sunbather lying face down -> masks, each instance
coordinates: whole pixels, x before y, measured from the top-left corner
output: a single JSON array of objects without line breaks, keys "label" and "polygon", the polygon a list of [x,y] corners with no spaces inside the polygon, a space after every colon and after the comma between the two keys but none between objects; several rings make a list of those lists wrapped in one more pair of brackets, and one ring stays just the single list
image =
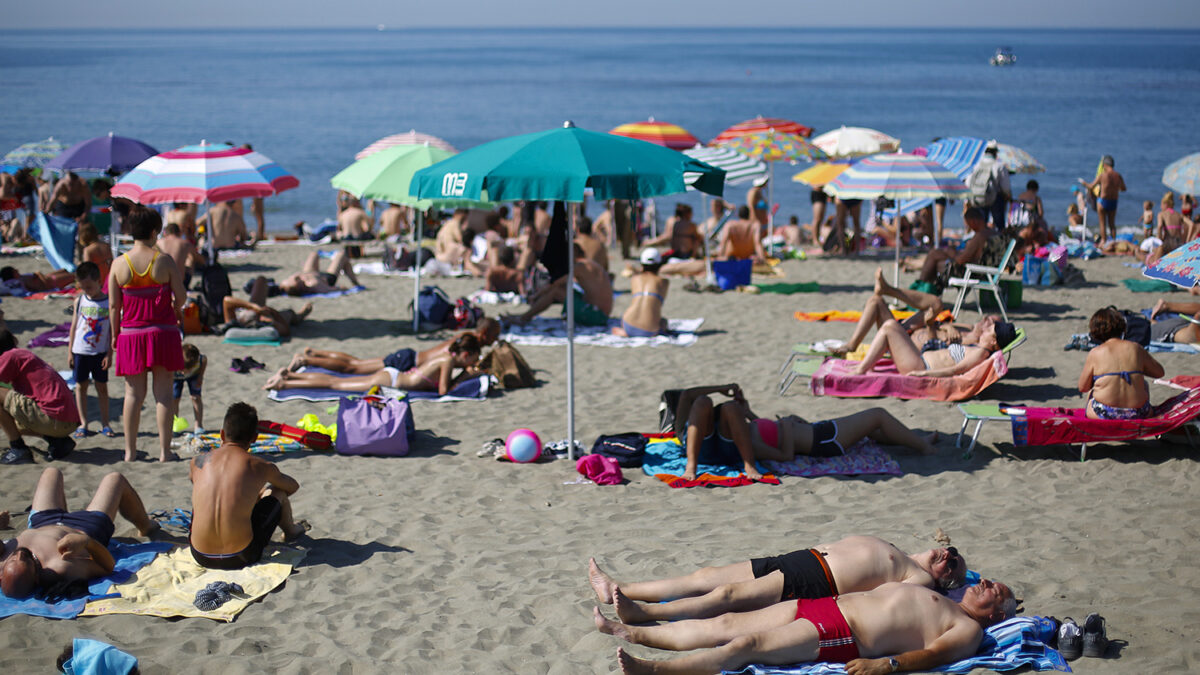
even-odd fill
[{"label": "sunbather lying face down", "polygon": [[[842,454],[845,448],[868,436],[882,443],[907,446],[925,454],[933,454],[937,435],[923,437],[908,429],[882,408],[874,408],[841,418],[809,424],[798,417],[786,418],[782,424],[760,419],[751,411],[739,385],[723,385],[692,388],[682,391],[676,412],[676,429],[686,449],[687,463],[683,479],[694,480],[699,464],[742,465],[744,474],[755,481],[762,478],[755,465],[756,460],[791,461],[797,454],[825,456]],[[734,399],[716,406],[709,397],[713,394],[721,394]]]},{"label": "sunbather lying face down", "polygon": [[1164,375],[1164,369],[1139,343],[1122,339],[1127,324],[1121,313],[1110,307],[1096,311],[1089,322],[1089,334],[1099,345],[1088,353],[1078,384],[1080,392],[1090,392],[1088,402],[1085,407],[1087,416],[1094,419],[1142,419],[1153,415],[1146,377],[1156,378]]},{"label": "sunbather lying face down", "polygon": [[888,542],[873,536],[850,536],[838,541],[773,557],[760,558],[717,567],[704,567],[684,576],[643,582],[618,582],[603,572],[592,558],[589,562],[589,581],[600,602],[615,605],[617,616],[626,623],[709,618],[728,612],[745,612],[764,608],[785,600],[810,599],[870,590],[888,582],[904,582],[933,589],[948,590],[961,586],[965,578],[967,563],[955,548],[937,548],[914,554],[907,554]]},{"label": "sunbather lying face down", "polygon": [[[365,392],[376,386],[397,388],[412,391],[435,391],[444,396],[465,378],[473,374],[470,368],[478,361],[480,350],[479,341],[473,334],[467,333],[460,336],[451,344],[446,355],[436,358],[422,365],[403,370],[388,365],[373,373],[348,377],[312,372],[292,372],[287,368],[281,369],[269,378],[263,389],[323,388],[349,392]],[[462,369],[458,376],[454,375],[454,369]]]},{"label": "sunbather lying face down", "polygon": [[977,345],[951,344],[947,345],[931,344],[917,345],[896,320],[888,320],[881,325],[864,359],[853,371],[858,374],[867,374],[888,351],[900,374],[924,377],[947,377],[966,372],[987,359],[996,351],[1010,344],[1016,337],[1016,331],[1012,324],[1007,322],[997,322],[984,326]]},{"label": "sunbather lying face down", "polygon": [[925,588],[906,583],[887,583],[873,590],[814,600],[785,601],[750,612],[725,614],[715,618],[648,626],[631,626],[605,618],[598,607],[593,610],[597,629],[637,644],[678,651],[712,648],[667,661],[652,661],[634,658],[618,649],[618,658],[624,673],[715,673],[739,669],[750,663],[777,665],[816,661],[846,663],[849,675],[928,669],[973,656],[981,643],[984,628],[1015,615],[1016,602],[1011,590],[1003,584],[986,580],[968,589],[958,603]]}]

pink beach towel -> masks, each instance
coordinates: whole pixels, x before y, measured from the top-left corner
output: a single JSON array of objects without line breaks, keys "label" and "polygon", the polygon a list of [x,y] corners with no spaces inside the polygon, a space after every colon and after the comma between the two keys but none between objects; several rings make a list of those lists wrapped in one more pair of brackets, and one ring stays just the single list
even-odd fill
[{"label": "pink beach towel", "polygon": [[1012,416],[1013,443],[1018,446],[1036,446],[1062,444],[1077,444],[1133,440],[1158,436],[1179,427],[1200,415],[1200,388],[1193,388],[1155,406],[1153,417],[1136,420],[1103,420],[1087,418],[1083,408],[1024,408],[1024,414]]},{"label": "pink beach towel", "polygon": [[590,454],[580,457],[577,461],[577,471],[584,476],[598,485],[619,485],[623,480],[623,476],[619,465],[616,459],[598,454]]},{"label": "pink beach towel", "polygon": [[828,359],[820,365],[810,381],[810,389],[814,395],[842,397],[890,397],[906,399],[923,399],[941,401],[961,401],[973,398],[1008,372],[1008,366],[1003,352],[996,352],[990,358],[964,373],[951,377],[920,377],[900,374],[891,360],[880,360],[870,374],[860,375],[851,373],[858,363],[839,359]]}]

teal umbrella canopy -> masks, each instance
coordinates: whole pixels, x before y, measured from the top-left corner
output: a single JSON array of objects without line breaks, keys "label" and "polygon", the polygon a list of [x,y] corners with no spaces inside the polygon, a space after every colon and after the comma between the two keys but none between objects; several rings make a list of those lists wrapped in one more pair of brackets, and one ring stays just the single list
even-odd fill
[{"label": "teal umbrella canopy", "polygon": [[684,172],[698,175],[693,188],[719,197],[722,193],[725,171],[676,151],[640,140],[576,128],[569,122],[562,128],[504,138],[478,146],[416,173],[410,186],[411,194],[422,199],[471,199],[501,202],[524,200],[582,202],[586,188],[592,188],[595,200],[636,199],[685,192]]},{"label": "teal umbrella canopy", "polygon": [[331,178],[332,187],[343,190],[363,199],[372,199],[417,207],[422,210],[434,205],[443,206],[486,206],[484,202],[462,199],[419,199],[410,195],[410,186],[414,173],[454,156],[455,152],[428,145],[398,145],[371,154],[353,163]]}]

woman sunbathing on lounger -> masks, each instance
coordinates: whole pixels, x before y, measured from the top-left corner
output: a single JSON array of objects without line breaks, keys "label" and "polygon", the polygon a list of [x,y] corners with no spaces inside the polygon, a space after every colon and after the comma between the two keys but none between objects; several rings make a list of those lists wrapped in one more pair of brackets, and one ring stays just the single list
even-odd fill
[{"label": "woman sunbathing on lounger", "polygon": [[[881,268],[876,269],[874,294],[868,299],[858,323],[849,341],[832,350],[836,354],[855,352],[871,328],[879,328],[886,320],[895,319],[907,330],[914,343],[929,348],[944,348],[953,343],[977,344],[984,329],[996,321],[995,315],[987,315],[972,326],[962,326],[950,323],[939,323],[936,318],[943,312],[943,305],[939,297],[916,290],[895,288],[886,282]],[[885,300],[885,296],[895,298],[916,309],[916,313],[901,321],[892,312]]]},{"label": "woman sunbathing on lounger", "polygon": [[615,335],[629,337],[653,337],[667,330],[666,320],[661,314],[670,281],[659,276],[659,271],[663,263],[661,255],[656,248],[651,247],[644,250],[640,256],[642,271],[631,278],[631,304],[622,316],[621,325],[612,327],[611,333]]},{"label": "woman sunbathing on lounger", "polygon": [[[295,371],[304,366],[313,366],[341,373],[360,375],[376,373],[386,367],[393,367],[405,371],[417,366],[422,366],[434,359],[446,355],[455,338],[450,338],[435,346],[419,352],[410,348],[402,348],[383,357],[371,358],[360,358],[344,352],[319,350],[308,347],[296,353],[288,367],[288,371]],[[482,348],[495,344],[500,334],[500,323],[493,318],[484,318],[479,323],[475,331],[469,333],[465,332],[456,337],[469,334],[475,336]]]},{"label": "woman sunbathing on lounger", "polygon": [[881,325],[863,360],[853,371],[858,374],[868,374],[885,353],[889,351],[898,371],[902,374],[924,377],[947,377],[966,372],[1012,342],[1016,336],[1015,328],[1011,323],[998,321],[984,328],[977,345],[951,344],[943,347],[936,344],[917,345],[900,324],[891,318]]},{"label": "woman sunbathing on lounger", "polygon": [[[263,389],[279,390],[302,388],[320,388],[351,392],[365,392],[376,386],[389,387],[413,391],[435,391],[444,396],[469,374],[467,369],[476,363],[479,357],[480,347],[478,339],[470,333],[457,337],[450,346],[447,354],[422,365],[404,371],[388,365],[371,374],[348,377],[342,377],[325,373],[303,372],[292,372],[287,369],[281,369],[268,380]],[[453,375],[456,368],[463,369],[457,377]]]},{"label": "woman sunbathing on lounger", "polygon": [[1078,384],[1079,392],[1090,393],[1085,410],[1088,418],[1119,420],[1142,419],[1153,415],[1146,377],[1156,378],[1164,375],[1164,369],[1140,344],[1122,338],[1125,332],[1126,322],[1122,314],[1111,306],[1097,311],[1089,320],[1089,336],[1100,345],[1089,352]]}]

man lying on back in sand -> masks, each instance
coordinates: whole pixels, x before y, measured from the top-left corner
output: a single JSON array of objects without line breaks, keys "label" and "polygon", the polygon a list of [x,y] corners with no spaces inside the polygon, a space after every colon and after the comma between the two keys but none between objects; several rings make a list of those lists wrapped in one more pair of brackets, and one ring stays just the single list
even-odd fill
[{"label": "man lying on back in sand", "polygon": [[258,419],[256,409],[242,401],[229,406],[221,432],[222,446],[208,453],[203,453],[192,460],[189,477],[193,484],[193,519],[189,541],[193,558],[199,565],[212,569],[240,569],[258,562],[276,527],[283,531],[284,541],[291,541],[310,529],[307,521],[294,521],[289,499],[299,488],[299,483],[293,478],[281,472],[275,464],[249,454],[249,447],[258,436]]},{"label": "man lying on back in sand", "polygon": [[902,671],[923,671],[976,655],[983,636],[983,629],[1016,615],[1016,598],[1007,586],[986,579],[968,589],[959,603],[914,584],[888,583],[869,591],[848,593],[828,598],[781,602],[756,611],[730,614],[715,618],[650,626],[631,626],[605,619],[598,606],[593,610],[597,629],[637,644],[679,651],[713,648],[668,661],[652,661],[635,658],[618,649],[618,660],[624,673],[680,673],[703,674],[737,670],[751,663],[779,665],[817,661],[846,664],[847,675],[880,675]]},{"label": "man lying on back in sand", "polygon": [[918,554],[907,554],[888,542],[873,536],[850,536],[838,541],[773,557],[759,558],[719,567],[705,567],[684,576],[645,582],[618,583],[600,569],[594,559],[589,560],[589,580],[601,603],[615,603],[618,617],[625,623],[709,618],[728,612],[745,612],[765,608],[782,601],[836,596],[842,593],[867,591],[889,582],[903,582],[942,591],[958,588],[964,582],[967,564],[956,548],[934,548]]}]

